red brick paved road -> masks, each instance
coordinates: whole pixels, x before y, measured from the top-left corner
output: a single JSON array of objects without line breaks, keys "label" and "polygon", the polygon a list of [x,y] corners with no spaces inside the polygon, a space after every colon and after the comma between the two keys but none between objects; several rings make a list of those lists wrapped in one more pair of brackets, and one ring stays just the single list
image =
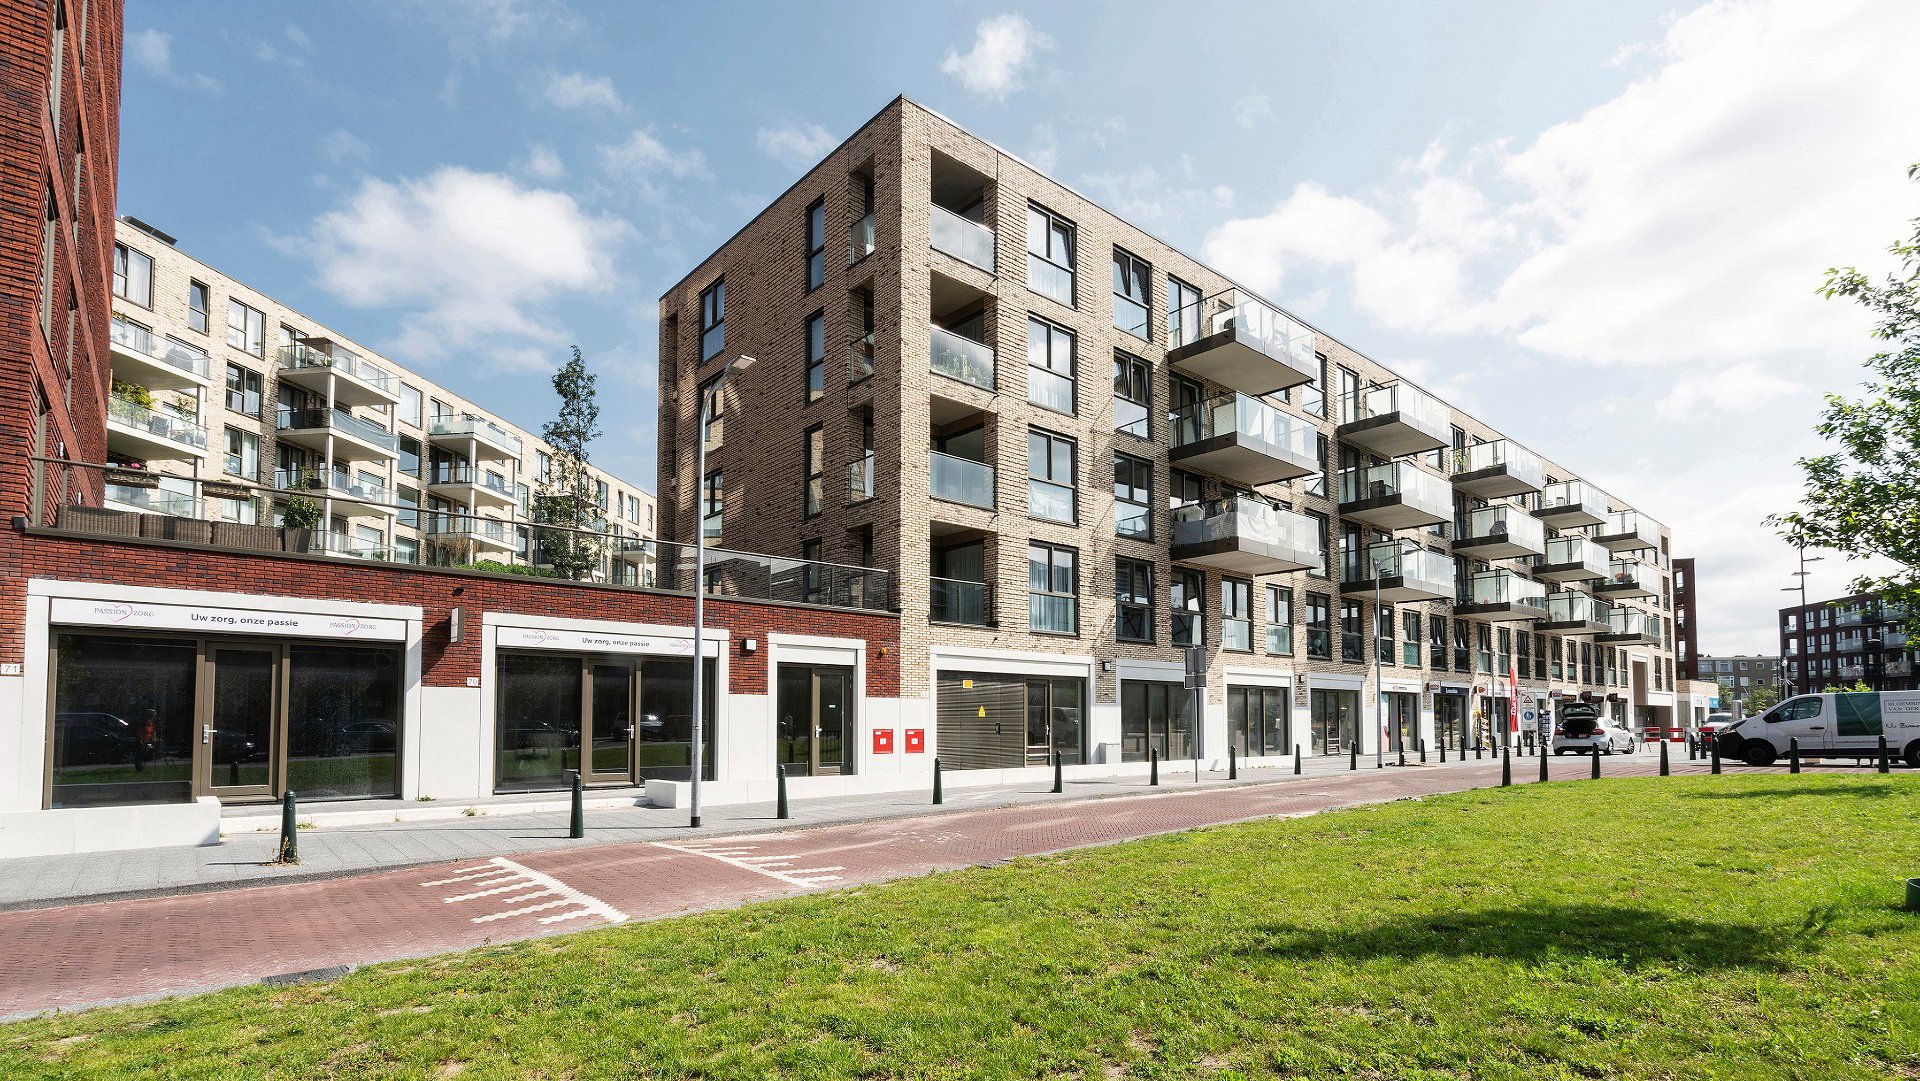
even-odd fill
[{"label": "red brick paved road", "polygon": [[[1254,818],[1287,815],[1498,784],[1499,765],[1492,761],[1432,769],[1391,769],[1241,786],[1023,806],[751,835],[590,847],[415,868],[307,883],[0,913],[0,1017],[249,983],[275,975],[409,957],[981,863]],[[1606,761],[1607,776],[1646,775],[1658,769],[1653,758]],[[1591,766],[1584,758],[1552,759],[1554,780],[1585,779]],[[1537,777],[1537,759],[1515,760],[1516,783]],[[1674,773],[1704,772],[1704,765],[1679,761]]]}]

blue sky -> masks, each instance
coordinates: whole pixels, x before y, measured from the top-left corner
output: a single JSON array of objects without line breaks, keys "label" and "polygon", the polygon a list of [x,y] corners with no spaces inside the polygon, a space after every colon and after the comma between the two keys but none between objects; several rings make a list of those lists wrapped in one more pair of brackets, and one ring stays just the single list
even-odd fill
[{"label": "blue sky", "polygon": [[[655,298],[820,155],[900,92],[924,102],[1299,311],[1329,331],[1586,474],[1674,527],[1681,553],[1701,558],[1703,651],[1765,651],[1790,556],[1758,522],[1791,500],[1821,392],[1847,385],[1870,348],[1860,316],[1812,297],[1823,267],[1875,261],[1920,203],[1903,167],[1920,156],[1920,62],[1920,5],[1894,0],[1727,0],[1705,4],[1339,3],[1167,4],[701,5],[539,0],[349,0],[233,6],[129,0],[119,208],[178,236],[184,250],[532,427],[552,411],[545,375],[576,341],[603,376],[601,464],[640,480],[653,477]],[[1813,588],[1838,590],[1847,568],[1833,559]]]}]

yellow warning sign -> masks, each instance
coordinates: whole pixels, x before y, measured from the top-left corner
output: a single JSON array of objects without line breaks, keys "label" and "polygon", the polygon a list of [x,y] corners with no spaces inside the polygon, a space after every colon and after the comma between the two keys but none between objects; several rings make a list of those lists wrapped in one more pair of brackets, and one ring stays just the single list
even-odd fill
[{"label": "yellow warning sign", "polygon": [[983,706],[978,709],[978,715],[981,719],[986,717],[986,711]]},{"label": "yellow warning sign", "polygon": [[973,681],[970,679],[963,679],[963,689],[972,689],[973,685]]}]

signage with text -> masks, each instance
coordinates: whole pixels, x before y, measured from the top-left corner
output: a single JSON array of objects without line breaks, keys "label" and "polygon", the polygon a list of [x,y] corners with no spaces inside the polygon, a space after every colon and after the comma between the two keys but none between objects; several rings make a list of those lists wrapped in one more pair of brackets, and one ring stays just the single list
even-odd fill
[{"label": "signage with text", "polygon": [[403,641],[407,638],[406,621],[322,613],[287,612],[91,599],[53,598],[49,615],[53,624],[174,630],[208,633],[272,634],[304,637],[380,641]]},{"label": "signage with text", "polygon": [[[649,654],[691,657],[693,652],[692,639],[658,636],[640,636],[600,632],[511,627],[500,627],[497,633],[496,645],[505,648],[525,648]],[[718,644],[708,641],[706,652],[708,656],[718,656]]]}]

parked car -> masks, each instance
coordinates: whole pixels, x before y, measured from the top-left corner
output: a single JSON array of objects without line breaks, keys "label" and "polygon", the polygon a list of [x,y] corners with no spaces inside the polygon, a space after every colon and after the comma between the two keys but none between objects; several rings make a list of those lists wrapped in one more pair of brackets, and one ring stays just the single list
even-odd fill
[{"label": "parked car", "polygon": [[1594,715],[1581,713],[1563,717],[1555,732],[1552,744],[1553,754],[1579,753],[1598,754],[1631,753],[1636,747],[1635,736],[1629,731]]},{"label": "parked car", "polygon": [[118,716],[104,712],[63,712],[56,715],[56,726],[60,736],[60,766],[120,764],[134,761],[139,744],[130,724]]},{"label": "parked car", "polygon": [[1785,700],[1764,713],[1729,724],[1714,735],[1720,754],[1756,766],[1770,765],[1786,754],[1795,738],[1802,752],[1809,755],[1863,757],[1877,753],[1881,737],[1885,738],[1891,755],[1897,755],[1916,768],[1920,768],[1920,691],[1850,692],[1801,695]]}]

